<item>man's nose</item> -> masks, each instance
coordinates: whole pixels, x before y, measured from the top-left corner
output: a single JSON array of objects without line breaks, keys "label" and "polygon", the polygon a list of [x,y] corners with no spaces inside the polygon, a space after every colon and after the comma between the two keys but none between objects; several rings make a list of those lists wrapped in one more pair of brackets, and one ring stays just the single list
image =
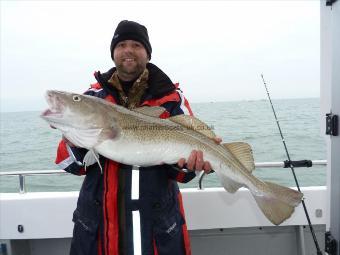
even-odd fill
[{"label": "man's nose", "polygon": [[133,52],[133,47],[128,45],[125,47],[124,48],[124,52],[128,53]]}]

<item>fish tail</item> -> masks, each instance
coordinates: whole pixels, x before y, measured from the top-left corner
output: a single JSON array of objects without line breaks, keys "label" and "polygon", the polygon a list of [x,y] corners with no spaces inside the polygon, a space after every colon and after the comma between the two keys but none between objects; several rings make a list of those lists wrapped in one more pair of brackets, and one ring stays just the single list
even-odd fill
[{"label": "fish tail", "polygon": [[252,192],[253,195],[258,205],[264,214],[273,224],[278,225],[290,217],[294,211],[294,208],[301,202],[303,195],[301,192],[279,185],[269,182],[265,182],[266,188],[266,192]]}]

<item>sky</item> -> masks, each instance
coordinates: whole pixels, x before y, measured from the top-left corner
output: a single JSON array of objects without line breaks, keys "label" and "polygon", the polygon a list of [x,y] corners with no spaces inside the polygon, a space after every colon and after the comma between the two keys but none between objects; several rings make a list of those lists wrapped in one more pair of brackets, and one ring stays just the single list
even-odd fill
[{"label": "sky", "polygon": [[95,81],[93,76],[94,70],[104,72],[114,66],[110,56],[110,43],[117,24],[124,19],[136,21],[146,26],[149,32],[150,41],[153,49],[151,62],[159,67],[175,82],[179,82],[182,90],[190,102],[207,102],[266,99],[266,93],[260,76],[263,72],[272,98],[296,98],[319,97],[320,75],[320,2],[315,0],[261,1],[124,1],[1,1],[1,67],[0,112],[35,110],[41,110],[47,107],[44,97],[45,90],[54,89],[82,93]]}]

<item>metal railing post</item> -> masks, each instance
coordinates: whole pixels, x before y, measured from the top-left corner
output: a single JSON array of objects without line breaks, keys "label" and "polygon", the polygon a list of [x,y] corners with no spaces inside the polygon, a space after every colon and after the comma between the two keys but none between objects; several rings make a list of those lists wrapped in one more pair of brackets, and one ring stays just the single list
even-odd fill
[{"label": "metal railing post", "polygon": [[306,255],[305,240],[304,231],[304,227],[302,225],[298,225],[300,226],[297,226],[298,236],[297,240],[298,244],[297,247],[298,245],[298,252],[299,252],[298,254],[302,255]]},{"label": "metal railing post", "polygon": [[25,177],[25,175],[19,174],[19,193],[22,194],[26,193]]}]

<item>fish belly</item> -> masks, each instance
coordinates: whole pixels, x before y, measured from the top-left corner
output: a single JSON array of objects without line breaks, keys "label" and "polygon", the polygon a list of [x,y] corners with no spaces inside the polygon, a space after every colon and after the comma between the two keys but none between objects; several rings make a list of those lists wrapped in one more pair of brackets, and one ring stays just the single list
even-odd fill
[{"label": "fish belly", "polygon": [[192,149],[188,145],[168,142],[156,143],[151,143],[146,142],[142,143],[136,141],[106,140],[100,144],[95,147],[95,151],[101,155],[114,161],[121,163],[130,165],[147,166],[157,165],[164,164],[172,164],[177,163],[180,158],[188,158],[190,154]]}]

